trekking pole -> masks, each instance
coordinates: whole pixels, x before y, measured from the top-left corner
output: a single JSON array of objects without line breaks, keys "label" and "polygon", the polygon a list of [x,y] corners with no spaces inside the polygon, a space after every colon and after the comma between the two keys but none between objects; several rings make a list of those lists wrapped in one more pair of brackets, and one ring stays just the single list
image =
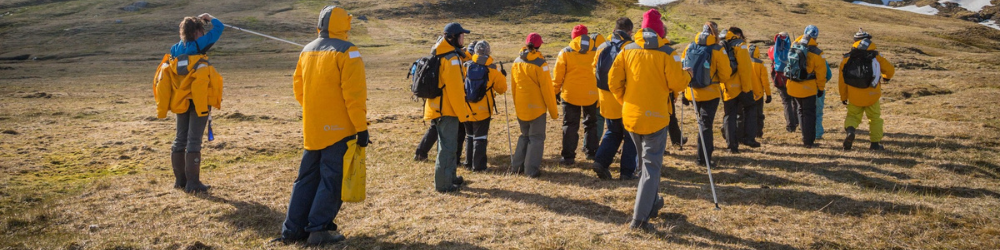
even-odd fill
[{"label": "trekking pole", "polygon": [[[698,133],[700,142],[704,157],[710,182],[710,185],[716,210],[722,210],[719,206],[715,188],[714,182],[711,171],[710,163],[707,150],[707,146],[705,144],[704,136],[702,132],[703,130],[703,125],[701,121],[701,116],[699,115],[697,119],[699,127]],[[693,89],[689,87],[689,91],[691,91],[692,98],[691,102],[696,113],[696,115],[698,110]]]},{"label": "trekking pole", "polygon": [[[680,117],[678,122],[680,123],[680,139],[679,137],[680,145],[680,150],[683,150],[683,145],[685,144],[684,140],[683,131],[683,124],[684,110],[685,109],[681,108],[681,112]],[[675,102],[670,105],[675,105],[676,103],[676,99]],[[682,94],[679,98],[684,98]],[[693,92],[692,95],[693,97]]]},{"label": "trekking pole", "polygon": [[509,110],[507,106],[506,94],[504,94],[503,100],[504,98],[505,114],[506,121],[505,125],[507,133],[508,143],[508,149],[510,161],[510,165],[513,166],[513,157],[511,141],[510,127],[508,126],[510,125],[509,120]]},{"label": "trekking pole", "polygon": [[268,35],[253,31],[241,28],[227,24],[224,24],[225,27],[227,27],[252,34],[279,41],[299,46],[300,47],[304,47],[304,45],[287,40]]}]

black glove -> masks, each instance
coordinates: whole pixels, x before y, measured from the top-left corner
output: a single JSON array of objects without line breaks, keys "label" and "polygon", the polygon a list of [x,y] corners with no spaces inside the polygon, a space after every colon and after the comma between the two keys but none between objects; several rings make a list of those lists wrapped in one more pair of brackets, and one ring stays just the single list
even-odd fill
[{"label": "black glove", "polygon": [[771,103],[772,99],[772,98],[769,94],[767,97],[766,95],[765,103]]},{"label": "black glove", "polygon": [[683,97],[681,97],[681,101],[684,106],[690,106],[690,104],[691,104],[689,100]]},{"label": "black glove", "polygon": [[882,82],[885,83],[891,82],[889,81],[892,79],[887,78],[882,78]]},{"label": "black glove", "polygon": [[817,96],[818,97],[824,97],[825,95],[825,91],[821,90],[819,90]]},{"label": "black glove", "polygon": [[357,133],[357,144],[361,147],[367,147],[370,142],[369,132],[366,130]]},{"label": "black glove", "polygon": [[842,101],[843,106],[844,105],[848,105],[848,103],[845,99],[844,101]]}]

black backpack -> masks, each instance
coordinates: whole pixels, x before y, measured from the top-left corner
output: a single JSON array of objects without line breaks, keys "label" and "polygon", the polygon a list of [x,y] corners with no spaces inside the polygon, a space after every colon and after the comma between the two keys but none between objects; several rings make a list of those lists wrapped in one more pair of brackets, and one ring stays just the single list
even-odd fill
[{"label": "black backpack", "polygon": [[440,55],[433,55],[421,58],[416,61],[411,65],[411,69],[407,76],[407,80],[412,76],[411,92],[418,98],[432,99],[439,97],[443,94],[443,88],[438,87],[439,81],[440,60],[442,56],[456,52],[451,52]]},{"label": "black backpack", "polygon": [[490,68],[484,65],[476,63],[470,63],[467,68],[467,74],[464,80],[465,96],[466,102],[474,103],[482,100],[492,87],[487,86],[489,82],[489,78]]},{"label": "black backpack", "polygon": [[738,70],[738,60],[737,60],[734,47],[742,42],[742,40],[733,40],[725,41],[721,42],[721,43],[727,54],[729,59],[732,71],[732,75],[736,75]]},{"label": "black backpack", "polygon": [[871,51],[855,49],[844,55],[849,58],[842,70],[845,84],[858,88],[867,88],[871,87],[876,78],[876,74],[880,72],[874,72],[874,61],[878,55],[878,51]]},{"label": "black backpack", "polygon": [[597,87],[600,89],[610,91],[608,83],[609,78],[608,74],[613,63],[618,54],[621,52],[622,45],[628,41],[624,40],[620,40],[614,39],[605,43],[605,48],[601,51],[597,60],[596,68],[597,70]]}]

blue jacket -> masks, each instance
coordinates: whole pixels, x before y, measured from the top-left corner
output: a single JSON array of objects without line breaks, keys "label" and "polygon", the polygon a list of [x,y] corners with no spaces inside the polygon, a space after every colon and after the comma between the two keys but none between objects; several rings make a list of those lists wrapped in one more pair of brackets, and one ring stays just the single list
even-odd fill
[{"label": "blue jacket", "polygon": [[211,21],[213,28],[205,34],[194,41],[186,42],[183,40],[172,46],[171,51],[170,49],[171,56],[176,57],[182,55],[190,55],[203,54],[215,44],[221,36],[224,29],[224,24],[217,19],[212,19]]}]

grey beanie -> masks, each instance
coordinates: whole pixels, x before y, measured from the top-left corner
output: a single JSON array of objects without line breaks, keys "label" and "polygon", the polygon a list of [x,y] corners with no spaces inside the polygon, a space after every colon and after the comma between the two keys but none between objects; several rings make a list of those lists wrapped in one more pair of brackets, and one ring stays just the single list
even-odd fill
[{"label": "grey beanie", "polygon": [[475,54],[485,56],[490,56],[491,52],[491,50],[490,46],[488,42],[484,40],[477,42],[474,49],[475,53]]}]

